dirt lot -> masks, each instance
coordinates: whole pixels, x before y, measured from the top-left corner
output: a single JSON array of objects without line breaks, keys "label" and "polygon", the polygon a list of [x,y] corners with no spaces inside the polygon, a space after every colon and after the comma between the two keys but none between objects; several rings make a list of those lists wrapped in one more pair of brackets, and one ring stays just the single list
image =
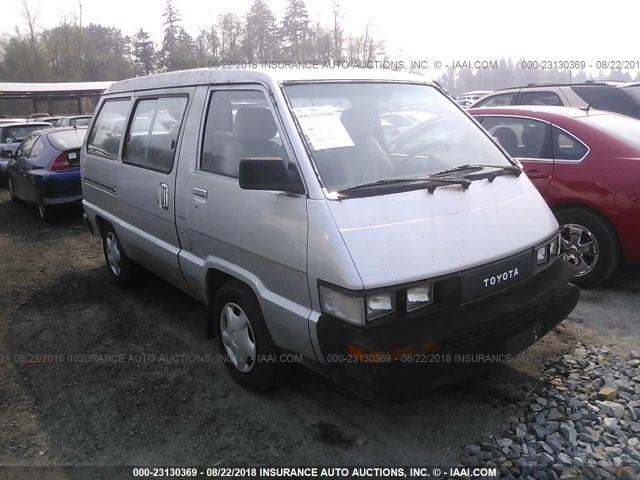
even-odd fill
[{"label": "dirt lot", "polygon": [[[11,204],[5,189],[0,191],[0,465],[183,465],[244,464],[443,465],[456,463],[462,446],[499,427],[517,412],[516,402],[537,386],[538,364],[499,365],[469,381],[390,406],[371,406],[310,372],[299,369],[285,388],[263,396],[245,391],[232,382],[223,365],[215,361],[216,345],[204,336],[205,309],[200,303],[152,275],[145,276],[145,285],[130,291],[119,290],[108,277],[98,238],[87,234],[76,211],[51,224],[43,224],[32,207]],[[577,342],[609,346],[621,353],[640,345],[639,267],[626,266],[604,287],[586,293],[572,316],[530,351],[544,355],[570,350]],[[107,354],[111,360],[84,362],[51,362],[51,354]]]}]

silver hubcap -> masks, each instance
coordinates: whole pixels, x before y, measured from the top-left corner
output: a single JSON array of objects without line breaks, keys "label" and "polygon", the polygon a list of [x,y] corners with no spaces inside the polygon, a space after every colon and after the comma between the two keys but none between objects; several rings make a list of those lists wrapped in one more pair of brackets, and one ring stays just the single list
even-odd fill
[{"label": "silver hubcap", "polygon": [[577,267],[578,271],[575,276],[581,277],[591,272],[595,267],[598,261],[599,255],[599,248],[595,237],[588,229],[581,225],[575,224],[566,224],[561,227],[560,238],[560,249],[559,253],[564,260]]},{"label": "silver hubcap", "polygon": [[220,317],[220,330],[223,343],[226,353],[233,364],[238,370],[245,373],[251,371],[255,365],[256,353],[255,338],[247,316],[243,310],[236,304],[232,303],[227,303],[222,309]]},{"label": "silver hubcap", "polygon": [[121,272],[121,255],[116,237],[112,232],[107,232],[105,240],[107,257],[109,266],[114,275],[119,276]]}]

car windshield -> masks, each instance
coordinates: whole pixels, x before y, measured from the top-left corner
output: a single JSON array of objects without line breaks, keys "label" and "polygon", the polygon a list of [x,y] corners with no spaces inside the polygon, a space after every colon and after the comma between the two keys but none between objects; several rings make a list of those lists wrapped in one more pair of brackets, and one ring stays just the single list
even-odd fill
[{"label": "car windshield", "polygon": [[604,131],[611,136],[620,140],[635,148],[640,148],[640,120],[622,115],[607,114],[601,115],[591,115],[580,118],[581,121]]},{"label": "car windshield", "polygon": [[49,125],[39,125],[35,125],[13,126],[8,126],[0,128],[0,143],[15,143],[20,142],[32,133],[37,130],[49,127]]},{"label": "car windshield", "polygon": [[52,146],[60,150],[79,149],[81,145],[87,130],[83,127],[78,129],[73,129],[49,133],[47,137]]},{"label": "car windshield", "polygon": [[[512,165],[508,159],[481,129],[464,114],[456,105],[437,89],[431,85],[388,82],[356,82],[334,83],[319,82],[285,85],[284,90],[325,188],[331,193],[358,185],[389,180],[409,178],[423,177],[470,164],[494,165],[501,167]],[[409,112],[414,124],[410,129],[402,129],[380,118],[394,113],[407,117],[404,112]]]}]

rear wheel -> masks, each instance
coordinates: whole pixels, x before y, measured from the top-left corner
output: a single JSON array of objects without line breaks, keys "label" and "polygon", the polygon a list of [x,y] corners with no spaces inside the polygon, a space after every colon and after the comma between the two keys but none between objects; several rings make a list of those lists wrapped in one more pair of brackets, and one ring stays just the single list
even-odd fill
[{"label": "rear wheel", "polygon": [[129,259],[124,251],[117,235],[111,225],[105,225],[102,230],[103,248],[105,259],[108,269],[110,275],[117,285],[124,288],[131,286],[135,279],[135,265],[133,261]]},{"label": "rear wheel", "polygon": [[52,220],[53,218],[53,209],[51,206],[47,206],[41,199],[38,204],[38,210],[40,217],[44,222],[48,222]]},{"label": "rear wheel", "polygon": [[576,208],[569,208],[555,213],[560,226],[560,256],[576,268],[576,272],[573,282],[582,287],[593,287],[604,281],[613,274],[620,262],[620,250],[616,234],[612,227],[599,215],[588,210]]},{"label": "rear wheel", "polygon": [[278,384],[279,374],[282,368],[278,361],[279,351],[273,342],[268,330],[259,304],[254,294],[247,286],[236,280],[229,280],[218,291],[215,297],[213,309],[217,330],[217,336],[220,349],[224,357],[225,364],[234,379],[245,388],[255,391],[265,391],[273,388]]}]

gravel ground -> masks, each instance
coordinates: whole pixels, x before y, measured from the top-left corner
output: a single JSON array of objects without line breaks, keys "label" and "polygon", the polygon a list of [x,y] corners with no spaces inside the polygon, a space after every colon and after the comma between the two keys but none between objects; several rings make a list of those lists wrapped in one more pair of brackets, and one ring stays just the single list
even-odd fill
[{"label": "gravel ground", "polygon": [[[6,190],[0,189],[0,460],[0,465],[305,465],[459,465],[461,460],[483,464],[547,460],[545,453],[558,463],[563,452],[574,460],[586,452],[585,463],[592,467],[601,461],[622,462],[619,468],[633,468],[634,426],[633,394],[614,382],[625,378],[635,389],[638,379],[636,359],[627,360],[631,351],[640,349],[637,295],[640,269],[626,266],[606,286],[587,293],[569,319],[527,351],[528,361],[497,365],[470,379],[394,405],[371,405],[304,369],[295,370],[284,388],[267,395],[255,395],[236,386],[216,357],[215,343],[204,335],[205,309],[200,303],[150,274],[139,288],[124,292],[113,285],[104,266],[99,239],[86,233],[77,212],[70,211],[53,224],[41,223],[34,208],[10,203]],[[626,410],[619,418],[597,403],[599,370],[607,385],[618,389],[614,400]],[[103,355],[86,362],[55,359],[62,354]],[[576,443],[563,445],[563,423],[576,429]],[[522,445],[521,434],[528,449],[518,459],[506,454]],[[544,416],[544,437],[539,440],[535,427],[538,415]],[[477,455],[464,455],[465,444],[481,447]],[[498,439],[510,444],[507,453],[496,447]],[[583,436],[598,433],[601,439],[590,443]],[[574,351],[581,347],[586,352],[582,360]],[[560,441],[560,450],[554,450],[552,439]],[[528,450],[533,434],[535,455]],[[569,415],[586,415],[571,421]],[[616,442],[610,436],[625,435]]]},{"label": "gravel ground", "polygon": [[[640,355],[633,350],[625,360],[613,355],[608,348],[586,348],[580,345],[569,355],[563,355],[557,360],[546,364],[542,384],[522,402],[522,416],[510,418],[510,426],[505,431],[487,434],[479,444],[468,444],[464,448],[463,464],[469,466],[499,466],[502,478],[534,478],[538,480],[553,478],[583,478],[590,479],[637,478],[640,466]],[[551,469],[534,468],[551,465]]]}]

